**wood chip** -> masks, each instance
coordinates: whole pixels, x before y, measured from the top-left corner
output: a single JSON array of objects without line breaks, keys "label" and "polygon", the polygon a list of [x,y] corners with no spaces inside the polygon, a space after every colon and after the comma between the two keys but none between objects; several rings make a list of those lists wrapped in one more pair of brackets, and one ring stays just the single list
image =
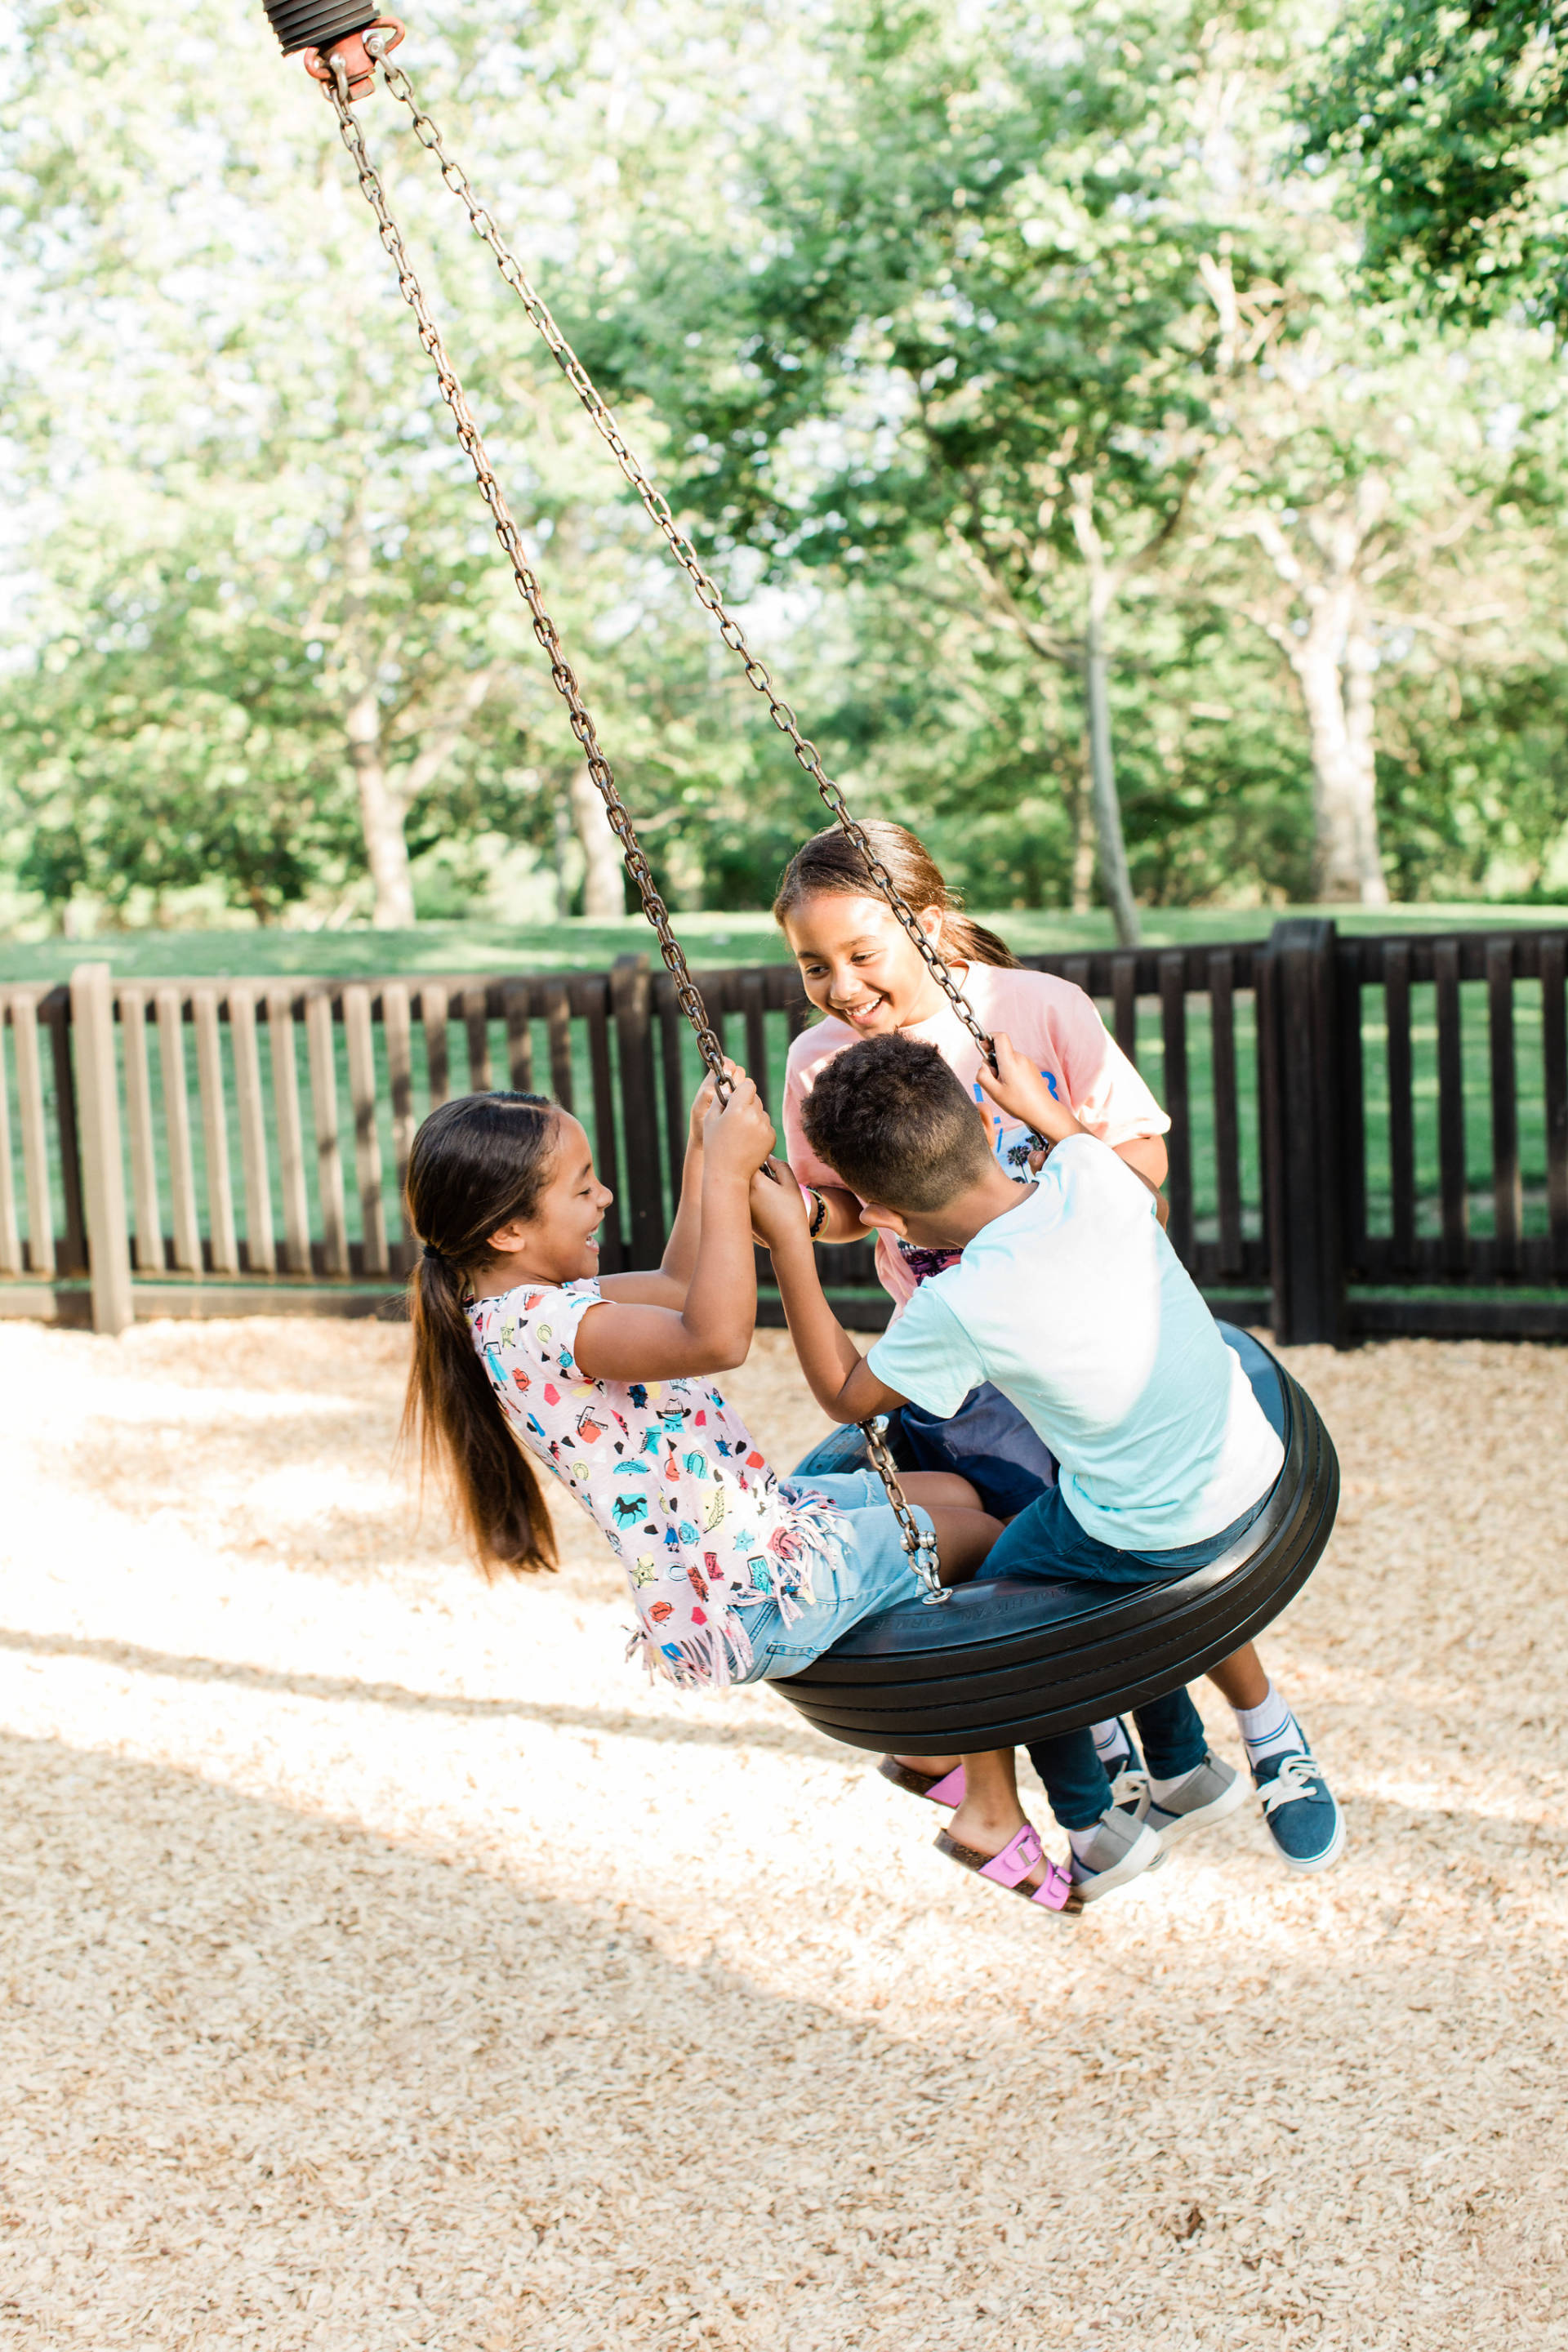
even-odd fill
[{"label": "wood chip", "polygon": [[[931,1851],[934,1817],[763,1691],[700,1700],[647,1688],[620,1656],[627,1604],[587,1522],[563,1518],[563,1573],[488,1591],[390,1468],[406,1334],[387,1326],[257,1321],[139,1327],[121,1339],[0,1325],[4,1961],[0,2336],[20,2347],[447,2352],[1010,2352],[1054,2346],[1131,2352],[1486,2352],[1564,2346],[1563,2074],[1568,1586],[1559,1471],[1568,1443],[1568,1352],[1476,1343],[1293,1353],[1342,1447],[1346,1498],[1327,1562],[1265,1646],[1347,1806],[1348,1856],[1321,1880],[1287,1874],[1250,1809],[1066,1932],[958,1873]],[[729,1383],[758,1438],[787,1463],[820,1427],[778,1334]],[[1238,1753],[1227,1711],[1203,1692],[1217,1745]]]}]

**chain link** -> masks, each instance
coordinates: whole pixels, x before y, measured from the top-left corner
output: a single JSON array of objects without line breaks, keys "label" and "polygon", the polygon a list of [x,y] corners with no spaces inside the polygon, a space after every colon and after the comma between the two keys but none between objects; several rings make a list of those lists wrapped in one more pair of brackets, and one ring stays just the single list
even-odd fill
[{"label": "chain link", "polygon": [[741,625],[729,612],[689,538],[679,530],[668,501],[635,453],[579,358],[478,198],[461,167],[447,155],[434,121],[421,110],[407,74],[387,61],[384,36],[374,29],[365,36],[366,50],[381,63],[389,91],[408,110],[416,136],[436,159],[446,184],[463,203],[472,229],[489,247],[500,274],[553,356],[626,478],[691,583],[699,602],[714,618],[723,643],[739,660],[747,682],[765,698],[774,725],[788,737],[798,763],[811,776],[829,813],[859,851],[869,875],[989,1066],[995,1070],[993,1044],[863,831],[847,807],[840,787],[826,772],[816,745],[803,734],[792,709],[775,690],[770,671],[750,647]]},{"label": "chain link", "polygon": [[940,1580],[938,1543],[934,1531],[921,1529],[914,1520],[898,1476],[896,1465],[886,1441],[887,1417],[878,1416],[859,1425],[872,1464],[882,1481],[898,1522],[910,1570],[924,1589],[924,1605],[941,1605],[950,1601],[950,1591]]},{"label": "chain link", "polygon": [[[382,244],[397,268],[399,290],[415,315],[422,345],[435,366],[442,395],[451,412],[458,442],[468,458],[540,644],[550,660],[552,681],[567,705],[571,723],[660,948],[661,956],[675,982],[678,1003],[690,1024],[721,1101],[730,1092],[721,1045],[710,1024],[642,849],[573,672],[489,460],[482,439],[413,269],[349,100],[347,75],[339,58],[331,57],[333,81],[326,88],[363,193],[375,215]],[[928,1603],[949,1598],[937,1575],[935,1538],[917,1526],[883,1436],[886,1423],[862,1424],[870,1456],[883,1482],[912,1572],[924,1589]],[[376,53],[389,81],[394,69]],[[889,881],[890,903],[901,907]]]},{"label": "chain link", "polygon": [[328,91],[363,191],[377,219],[382,244],[396,266],[400,291],[416,318],[420,341],[435,365],[442,395],[453,415],[457,436],[474,469],[481,497],[491,510],[496,534],[510,562],[518,589],[531,616],[534,635],[550,660],[552,679],[567,706],[571,723],[638,893],[643,911],[657,935],[663,961],[674,980],[678,1003],[693,1028],[706,1066],[713,1076],[721,1101],[730,1091],[722,1049],[670,924],[668,908],[658,891],[574,673],[565,659],[557,630],[542,602],[539,583],[525,558],[520,534],[494,476],[477,425],[425,301],[346,93],[346,78],[339,73]]}]

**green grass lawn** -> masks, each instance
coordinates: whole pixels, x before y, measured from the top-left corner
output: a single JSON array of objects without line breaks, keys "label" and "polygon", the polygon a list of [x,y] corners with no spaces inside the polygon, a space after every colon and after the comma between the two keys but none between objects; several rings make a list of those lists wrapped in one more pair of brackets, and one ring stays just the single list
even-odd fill
[{"label": "green grass lawn", "polygon": [[[215,929],[107,933],[89,940],[0,941],[0,982],[62,982],[82,961],[107,962],[121,979],[300,976],[354,977],[398,973],[531,972],[605,969],[620,955],[651,949],[651,934],[640,917],[619,921],[510,925],[496,922],[430,922],[405,931]],[[1343,908],[1152,910],[1145,916],[1145,942],[1151,946],[1265,938],[1282,913],[1331,914],[1344,932],[1425,931],[1551,926],[1568,920],[1568,910],[1465,903],[1369,910]],[[783,940],[766,912],[707,913],[679,915],[677,927],[692,965],[698,970],[788,961]],[[981,916],[1022,954],[1082,951],[1115,944],[1109,915],[1011,910]]]}]

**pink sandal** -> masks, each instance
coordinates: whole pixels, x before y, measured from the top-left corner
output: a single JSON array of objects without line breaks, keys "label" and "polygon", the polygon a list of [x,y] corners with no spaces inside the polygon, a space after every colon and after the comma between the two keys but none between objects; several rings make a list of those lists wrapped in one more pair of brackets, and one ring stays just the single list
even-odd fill
[{"label": "pink sandal", "polygon": [[1066,1869],[1050,1861],[1041,1885],[1032,1887],[1023,1883],[1044,1856],[1040,1838],[1032,1824],[1026,1823],[1000,1853],[989,1859],[955,1841],[946,1830],[939,1831],[934,1841],[937,1850],[967,1869],[1059,1916],[1076,1916],[1083,1910],[1082,1898]]},{"label": "pink sandal", "polygon": [[878,1769],[879,1775],[900,1789],[939,1805],[955,1807],[963,1802],[965,1792],[964,1767],[959,1764],[942,1776],[929,1775],[900,1762],[896,1757],[887,1755],[880,1759]]}]

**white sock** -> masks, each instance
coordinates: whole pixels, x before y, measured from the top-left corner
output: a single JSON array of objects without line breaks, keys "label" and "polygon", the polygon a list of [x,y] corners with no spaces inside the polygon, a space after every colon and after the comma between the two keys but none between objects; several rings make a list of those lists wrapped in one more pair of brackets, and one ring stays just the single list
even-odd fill
[{"label": "white sock", "polygon": [[1160,1806],[1168,1795],[1183,1787],[1194,1773],[1204,1769],[1201,1762],[1187,1772],[1171,1779],[1163,1780],[1151,1776],[1149,1781],[1150,1793],[1153,1802]]},{"label": "white sock", "polygon": [[1293,1748],[1305,1749],[1306,1742],[1289,1706],[1270,1680],[1264,1701],[1253,1708],[1233,1710],[1251,1763]]},{"label": "white sock", "polygon": [[1131,1746],[1119,1719],[1113,1719],[1091,1726],[1091,1734],[1100,1760],[1108,1768],[1114,1760],[1131,1755]]},{"label": "white sock", "polygon": [[1067,1832],[1073,1854],[1079,1860],[1086,1859],[1099,1833],[1101,1823],[1098,1822],[1084,1829],[1070,1829]]}]

